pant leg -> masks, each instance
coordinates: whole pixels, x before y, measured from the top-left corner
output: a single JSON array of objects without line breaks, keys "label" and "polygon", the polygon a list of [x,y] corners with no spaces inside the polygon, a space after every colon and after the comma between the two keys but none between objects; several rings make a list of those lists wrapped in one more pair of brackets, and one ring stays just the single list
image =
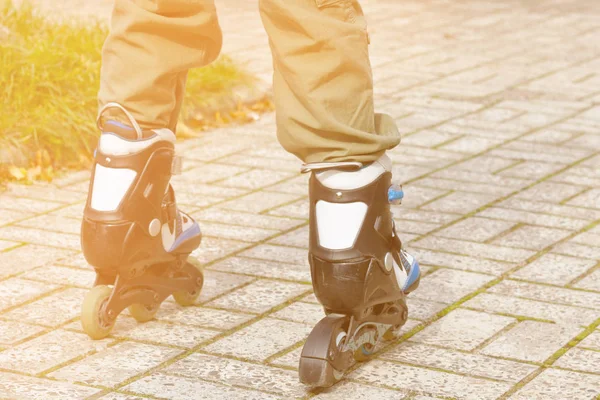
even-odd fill
[{"label": "pant leg", "polygon": [[183,97],[187,72],[190,68],[205,66],[214,60],[220,53],[222,42],[222,34],[218,22],[214,0],[115,0],[111,23],[110,33],[103,46],[100,89],[98,98],[100,107],[109,102],[117,102],[124,106],[136,119],[143,129],[170,127],[174,131]]},{"label": "pant leg", "polygon": [[373,161],[380,157],[386,149],[394,148],[400,141],[399,133],[391,118],[374,114],[372,74],[368,51],[368,37],[365,17],[357,0],[260,0],[261,16],[270,41],[274,67],[274,90],[277,119],[278,139],[284,148],[306,162]]}]

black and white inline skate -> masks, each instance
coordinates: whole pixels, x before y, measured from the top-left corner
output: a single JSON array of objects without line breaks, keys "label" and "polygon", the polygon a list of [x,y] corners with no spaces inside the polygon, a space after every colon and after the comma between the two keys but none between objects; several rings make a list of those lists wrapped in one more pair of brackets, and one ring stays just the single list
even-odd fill
[{"label": "black and white inline skate", "polygon": [[169,180],[179,165],[175,152],[175,134],[167,129],[143,131],[128,111],[117,103],[109,103],[99,114],[109,108],[119,108],[127,117],[131,126],[115,121],[108,121],[100,127],[102,131],[96,152],[88,196],[81,229],[81,240],[83,253],[87,261],[96,270],[96,280],[93,288],[87,294],[82,305],[81,320],[84,331],[93,339],[101,339],[109,334],[118,315],[127,307],[134,318],[140,322],[151,320],[164,300],[171,294],[180,305],[192,305],[199,295],[204,281],[201,266],[187,259],[191,252],[200,246],[201,238],[200,228],[192,218],[177,209],[174,192]]},{"label": "black and white inline skate", "polygon": [[372,354],[380,340],[391,340],[407,319],[406,295],[417,288],[420,278],[420,269],[416,260],[403,250],[401,241],[396,234],[389,203],[398,204],[403,196],[401,186],[392,185],[391,160],[385,155],[367,167],[357,162],[306,164],[303,172],[312,172],[309,185],[310,207],[310,232],[309,259],[314,293],[327,314],[312,330],[302,350],[299,366],[300,381],[314,387],[328,387],[340,380],[355,361],[364,361]]}]

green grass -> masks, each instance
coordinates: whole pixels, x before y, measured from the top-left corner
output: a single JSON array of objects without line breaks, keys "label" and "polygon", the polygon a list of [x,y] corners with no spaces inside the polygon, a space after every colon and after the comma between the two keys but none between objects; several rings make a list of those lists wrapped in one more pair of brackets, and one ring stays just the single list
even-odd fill
[{"label": "green grass", "polygon": [[[0,0],[0,177],[16,179],[14,165],[24,167],[22,171],[36,167],[53,170],[82,167],[89,163],[98,135],[95,123],[102,46],[107,34],[107,28],[100,22],[93,24],[54,22],[36,14],[30,6],[15,7],[11,2]],[[252,85],[252,79],[226,57],[222,57],[210,66],[190,72],[182,116],[195,127],[207,119],[206,110],[214,114],[220,102],[231,101],[231,91],[235,88]]]}]

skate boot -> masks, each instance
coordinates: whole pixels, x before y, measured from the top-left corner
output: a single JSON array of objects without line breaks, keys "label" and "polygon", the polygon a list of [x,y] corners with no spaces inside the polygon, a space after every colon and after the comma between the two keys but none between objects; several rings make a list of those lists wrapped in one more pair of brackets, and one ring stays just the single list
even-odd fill
[{"label": "skate boot", "polygon": [[406,321],[408,312],[405,300],[406,295],[417,288],[420,278],[420,270],[417,261],[402,249],[402,243],[396,234],[389,203],[399,204],[403,195],[401,187],[391,183],[391,161],[385,154],[377,161],[364,167],[359,163],[326,163],[305,165],[303,172],[313,171],[310,180],[310,232],[309,259],[314,293],[324,308],[326,315],[311,332],[302,350],[299,366],[300,381],[313,387],[328,387],[339,381],[355,361],[364,361],[372,354],[380,340],[393,340],[395,334]]},{"label": "skate boot", "polygon": [[164,300],[171,294],[180,305],[192,305],[197,298],[203,285],[203,273],[198,264],[188,260],[188,255],[200,245],[201,233],[198,224],[190,217],[177,209],[173,189],[169,182],[178,165],[174,150],[175,136],[168,128],[143,132],[129,113],[117,103],[110,103],[105,108],[117,108],[124,112],[133,128],[115,121],[109,121],[104,124],[95,157],[88,198],[85,208],[81,231],[82,250],[87,262],[94,267],[97,277],[93,289],[88,292],[82,305],[81,320],[84,331],[93,339],[101,339],[109,334],[118,315],[127,307],[134,318],[140,322],[151,320]]}]

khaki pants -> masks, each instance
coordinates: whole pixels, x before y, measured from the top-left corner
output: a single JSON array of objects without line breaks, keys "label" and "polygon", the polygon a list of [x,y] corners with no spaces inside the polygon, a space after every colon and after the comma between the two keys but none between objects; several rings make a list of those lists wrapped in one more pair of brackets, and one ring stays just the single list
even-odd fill
[{"label": "khaki pants", "polygon": [[[261,17],[270,41],[274,67],[273,89],[276,108],[278,139],[284,148],[305,162],[374,161],[387,149],[395,147],[401,141],[398,132],[391,120],[374,114],[372,73],[368,53],[368,37],[365,17],[357,0],[260,0]],[[130,111],[143,128],[175,128],[183,97],[188,69],[207,65],[217,57],[221,49],[222,37],[213,0],[115,0],[110,33],[104,45],[99,103],[118,102]]]}]

